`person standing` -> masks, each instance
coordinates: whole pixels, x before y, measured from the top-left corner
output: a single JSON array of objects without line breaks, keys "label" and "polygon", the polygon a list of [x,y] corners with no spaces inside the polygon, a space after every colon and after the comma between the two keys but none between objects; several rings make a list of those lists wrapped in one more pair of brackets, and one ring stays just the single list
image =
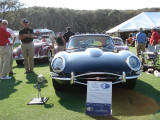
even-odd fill
[{"label": "person standing", "polygon": [[56,42],[58,46],[58,51],[63,51],[64,49],[64,43],[62,37],[63,39],[63,34],[61,33],[58,34],[60,35],[56,38]]},{"label": "person standing", "polygon": [[145,47],[146,39],[146,35],[147,34],[143,33],[143,29],[141,28],[140,27],[139,32],[140,33],[136,34],[137,45],[136,46],[136,54],[139,58],[139,54],[142,52],[145,52]]},{"label": "person standing", "polygon": [[3,25],[6,29],[11,35],[11,36],[13,39],[13,41],[10,37],[9,40],[11,44],[11,57],[10,66],[10,70],[9,74],[17,74],[15,73],[14,73],[12,68],[13,62],[13,48],[16,37],[13,31],[9,28],[7,28],[8,24],[8,21],[6,20],[2,20],[2,23]]},{"label": "person standing", "polygon": [[10,79],[12,78],[8,76],[10,65],[10,56],[11,52],[10,45],[10,41],[7,39],[11,37],[11,34],[8,32],[7,32],[2,23],[2,20],[0,20],[0,79]]},{"label": "person standing", "polygon": [[156,28],[155,27],[151,29],[152,34],[150,39],[149,40],[148,51],[153,52],[158,52],[159,50],[160,49],[156,49],[156,46],[159,42],[160,37],[159,33],[158,33]]},{"label": "person standing", "polygon": [[19,41],[20,39],[22,43],[21,44],[22,54],[24,58],[25,70],[24,74],[31,73],[35,72],[33,71],[34,67],[34,52],[35,48],[34,50],[33,37],[33,29],[31,29],[28,25],[29,21],[26,19],[24,19],[21,24],[22,24],[24,28],[19,31]]},{"label": "person standing", "polygon": [[149,59],[152,59],[153,60],[153,64],[155,65],[158,59],[158,55],[159,47],[157,46],[159,42],[160,36],[158,32],[157,33],[157,28],[153,27],[155,28],[151,28],[151,30],[152,34],[150,40],[149,38],[149,42],[147,50],[149,52],[154,52],[154,54],[152,55],[148,55]]},{"label": "person standing", "polygon": [[67,31],[63,36],[64,45],[64,49],[65,49],[70,37],[73,35],[74,35],[76,34],[71,31],[71,27],[67,27],[66,29]]}]

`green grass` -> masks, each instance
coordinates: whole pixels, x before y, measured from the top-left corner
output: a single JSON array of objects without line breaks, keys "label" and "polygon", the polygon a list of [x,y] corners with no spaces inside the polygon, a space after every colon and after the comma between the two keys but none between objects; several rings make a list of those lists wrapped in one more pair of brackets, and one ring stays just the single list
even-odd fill
[{"label": "green grass", "polygon": [[19,46],[21,44],[19,43],[15,43],[14,46],[15,48]]},{"label": "green grass", "polygon": [[[24,74],[24,66],[17,66],[14,61],[13,69],[17,74],[13,75],[11,80],[0,80],[0,120],[107,120],[105,119],[112,120],[159,120],[160,114],[160,79],[151,74],[143,73],[141,77],[138,78],[135,90],[130,90],[124,89],[117,87],[113,87],[112,106],[112,113],[113,111],[112,117],[97,117],[89,116],[85,115],[86,91],[86,87],[77,86],[69,88],[63,92],[55,92],[52,86],[52,81],[50,77],[49,64],[45,63],[45,64],[39,63],[41,64],[35,64],[34,74],[27,74],[29,75]],[[42,97],[49,97],[49,99],[45,105],[27,105],[28,102],[33,98],[37,97],[38,92],[33,86],[37,81],[37,75],[42,74],[47,78],[47,84],[41,85],[42,89]],[[130,47],[131,51],[135,52],[135,47]]]}]

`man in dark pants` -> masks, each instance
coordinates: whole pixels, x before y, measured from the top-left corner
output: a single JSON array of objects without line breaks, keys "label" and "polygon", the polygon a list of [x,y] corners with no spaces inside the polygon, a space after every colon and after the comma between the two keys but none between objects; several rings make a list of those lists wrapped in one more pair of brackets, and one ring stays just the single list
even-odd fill
[{"label": "man in dark pants", "polygon": [[23,24],[24,29],[21,29],[19,32],[19,39],[21,40],[22,44],[21,43],[22,54],[24,58],[25,69],[25,73],[23,74],[31,73],[35,72],[33,71],[34,65],[34,51],[33,36],[33,29],[29,28],[28,25],[28,19],[27,21],[26,19],[22,21],[22,26]]},{"label": "man in dark pants", "polygon": [[58,46],[58,51],[63,51],[64,49],[64,43],[63,38],[62,40],[63,34],[61,33],[59,33],[59,37],[57,37],[56,42]]},{"label": "man in dark pants", "polygon": [[63,36],[64,45],[64,49],[65,49],[70,37],[76,34],[71,31],[71,27],[67,27],[66,29],[67,31]]}]

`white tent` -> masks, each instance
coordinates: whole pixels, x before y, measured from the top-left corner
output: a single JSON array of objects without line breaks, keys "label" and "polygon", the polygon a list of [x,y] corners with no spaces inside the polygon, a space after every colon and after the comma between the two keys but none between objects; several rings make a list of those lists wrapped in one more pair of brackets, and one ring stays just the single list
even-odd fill
[{"label": "white tent", "polygon": [[113,28],[105,32],[108,33],[123,32],[132,31],[136,31],[140,28],[142,28],[146,30],[149,30],[154,27],[158,27],[156,28],[160,27],[160,12],[144,12],[128,20]]}]

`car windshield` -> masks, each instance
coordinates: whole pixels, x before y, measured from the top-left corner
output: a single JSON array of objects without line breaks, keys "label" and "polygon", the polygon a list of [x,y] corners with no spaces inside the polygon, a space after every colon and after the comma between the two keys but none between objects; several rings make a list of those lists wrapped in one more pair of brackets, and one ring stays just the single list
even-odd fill
[{"label": "car windshield", "polygon": [[113,41],[115,45],[124,45],[123,41],[120,39],[113,38]]},{"label": "car windshield", "polygon": [[84,49],[92,47],[101,47],[109,49],[111,46],[111,49],[114,45],[114,44],[111,37],[110,36],[106,36],[94,35],[93,36],[89,35],[87,37],[87,35],[85,36],[75,36],[71,38],[70,39],[67,49]]}]

